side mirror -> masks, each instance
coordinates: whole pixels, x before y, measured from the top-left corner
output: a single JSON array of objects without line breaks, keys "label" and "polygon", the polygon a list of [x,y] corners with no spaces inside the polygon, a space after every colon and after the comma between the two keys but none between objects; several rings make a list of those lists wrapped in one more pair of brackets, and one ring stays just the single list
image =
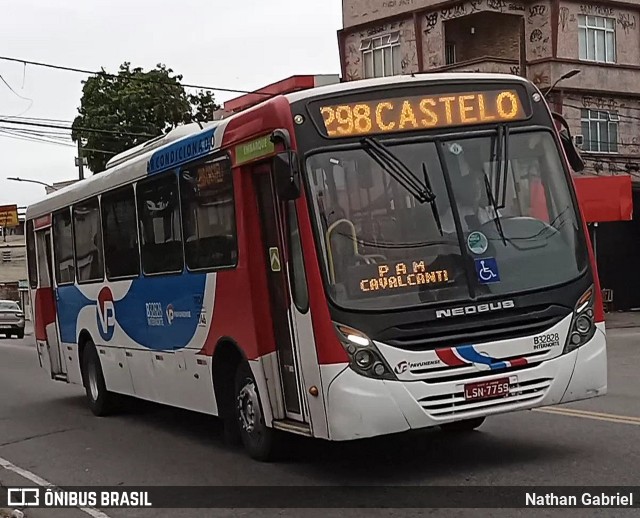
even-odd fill
[{"label": "side mirror", "polygon": [[560,139],[564,150],[570,165],[574,172],[578,172],[583,171],[585,167],[585,163],[575,145],[566,119],[561,115],[555,112],[552,112],[552,116],[555,122],[557,122],[561,127],[559,130]]},{"label": "side mirror", "polygon": [[298,158],[295,152],[291,151],[286,151],[278,154],[274,157],[273,165],[274,181],[279,198],[285,201],[294,200],[300,196],[300,175]]},{"label": "side mirror", "polygon": [[585,165],[584,160],[583,160],[570,135],[564,129],[560,131],[560,137],[564,150],[572,169],[576,172],[584,171]]}]

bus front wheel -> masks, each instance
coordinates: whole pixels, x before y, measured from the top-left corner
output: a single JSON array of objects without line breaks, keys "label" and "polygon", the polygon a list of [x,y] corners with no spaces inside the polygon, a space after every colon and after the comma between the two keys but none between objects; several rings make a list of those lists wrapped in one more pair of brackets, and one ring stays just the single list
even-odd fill
[{"label": "bus front wheel", "polygon": [[257,384],[249,366],[245,361],[238,366],[235,379],[235,410],[241,438],[244,446],[251,457],[260,461],[266,461],[273,460],[276,452],[278,439],[277,432],[266,426],[263,410],[260,400]]},{"label": "bus front wheel", "polygon": [[450,432],[469,432],[474,430],[481,426],[485,420],[485,417],[478,417],[449,423],[441,425],[440,426],[443,431]]},{"label": "bus front wheel", "polygon": [[97,416],[105,416],[111,414],[115,406],[116,395],[107,390],[98,354],[94,345],[90,340],[85,345],[83,360],[83,379],[89,406],[93,414]]}]

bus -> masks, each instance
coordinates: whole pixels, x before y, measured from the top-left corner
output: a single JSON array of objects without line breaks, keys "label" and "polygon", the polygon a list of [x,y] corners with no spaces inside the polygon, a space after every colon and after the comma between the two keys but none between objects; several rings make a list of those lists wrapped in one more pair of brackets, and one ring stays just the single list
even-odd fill
[{"label": "bus", "polygon": [[54,380],[84,385],[90,410],[99,417],[115,411],[124,395],[221,417],[226,440],[240,444],[256,460],[274,459],[288,432],[333,441],[346,441],[431,427],[457,432],[475,430],[489,416],[600,396],[607,392],[606,339],[601,293],[592,248],[570,174],[583,166],[566,121],[551,110],[540,90],[525,78],[505,74],[437,73],[321,85],[266,95],[220,120],[182,126],[111,159],[105,171],[48,195],[27,209],[28,264],[39,363]]}]

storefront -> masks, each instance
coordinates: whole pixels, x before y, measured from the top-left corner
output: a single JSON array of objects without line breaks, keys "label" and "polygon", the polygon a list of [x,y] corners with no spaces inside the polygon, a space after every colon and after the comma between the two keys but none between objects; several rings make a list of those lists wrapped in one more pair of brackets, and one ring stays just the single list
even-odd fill
[{"label": "storefront", "polygon": [[632,184],[632,178],[628,174],[614,176],[573,176],[581,209],[588,224],[597,261],[601,287],[610,301],[607,305],[610,310],[629,310],[640,307],[640,269],[631,268],[630,265],[640,264],[640,214],[634,214],[633,206],[640,203],[640,191],[636,191]]}]

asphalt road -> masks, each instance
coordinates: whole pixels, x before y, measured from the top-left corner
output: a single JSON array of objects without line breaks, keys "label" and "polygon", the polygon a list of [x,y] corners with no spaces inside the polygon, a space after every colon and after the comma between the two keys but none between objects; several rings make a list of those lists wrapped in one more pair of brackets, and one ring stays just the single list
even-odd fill
[{"label": "asphalt road", "polygon": [[[462,436],[450,436],[437,431],[426,431],[348,444],[336,444],[292,438],[290,458],[275,464],[263,464],[250,460],[241,449],[230,449],[222,443],[219,424],[215,418],[141,402],[129,402],[122,414],[107,418],[95,418],[86,407],[82,388],[51,381],[38,365],[31,335],[22,340],[0,339],[0,457],[58,486],[106,485],[110,486],[169,485],[421,485],[639,485],[640,447],[640,328],[609,330],[609,394],[604,397],[563,406],[563,413],[540,411],[514,413],[489,419],[477,432]],[[107,517],[276,516],[405,516],[532,516],[631,516],[634,511],[608,510],[428,510],[282,510],[129,510],[105,509]],[[25,518],[86,518],[90,515],[78,510],[26,511]],[[0,466],[0,483],[6,486],[27,483],[21,476]]]}]

